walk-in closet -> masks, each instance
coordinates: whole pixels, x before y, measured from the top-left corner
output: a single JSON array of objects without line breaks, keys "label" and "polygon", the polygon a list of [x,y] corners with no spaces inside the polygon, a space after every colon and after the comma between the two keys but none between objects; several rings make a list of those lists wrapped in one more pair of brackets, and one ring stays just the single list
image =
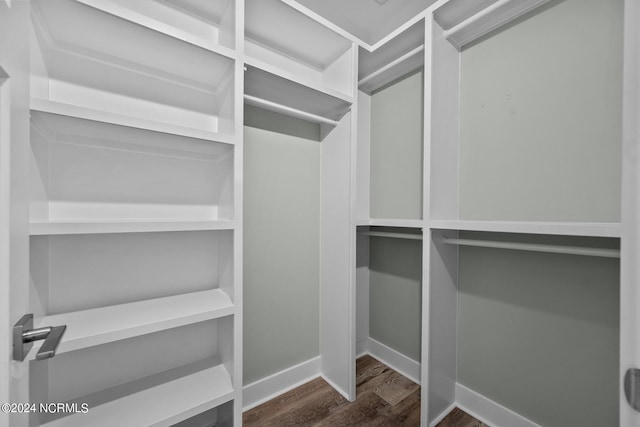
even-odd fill
[{"label": "walk-in closet", "polygon": [[346,425],[416,425],[433,427],[475,422],[494,427],[640,427],[640,267],[640,2],[634,0],[199,0],[0,0],[0,337],[0,427]]}]

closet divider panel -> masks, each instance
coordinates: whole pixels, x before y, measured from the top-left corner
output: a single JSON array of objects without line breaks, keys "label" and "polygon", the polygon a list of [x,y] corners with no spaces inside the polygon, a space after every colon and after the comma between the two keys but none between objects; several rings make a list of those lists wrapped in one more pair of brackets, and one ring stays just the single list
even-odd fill
[{"label": "closet divider panel", "polygon": [[[0,168],[2,172],[0,178],[0,244],[0,326],[4,342],[0,358],[0,398],[3,402],[23,402],[28,396],[28,373],[21,369],[21,375],[15,376],[9,348],[9,331],[14,322],[23,315],[28,306],[29,259],[28,234],[28,212],[29,206],[28,187],[29,153],[28,148],[29,132],[29,57],[24,53],[29,51],[29,2],[5,2],[0,3]],[[28,415],[0,413],[0,425],[28,426]]]},{"label": "closet divider panel", "polygon": [[352,110],[342,118],[339,125],[325,136],[322,143],[321,196],[321,249],[320,336],[321,371],[324,378],[345,397],[350,400],[355,400],[355,342],[356,338],[355,323],[355,239],[355,227],[352,227],[352,206],[356,205],[352,198],[351,188],[352,172],[352,132],[355,132],[356,112]]},{"label": "closet divider panel", "polygon": [[[627,0],[624,4],[625,15],[624,24],[624,37],[623,122],[622,213],[621,271],[620,310],[621,323],[620,328],[621,345],[619,381],[624,385],[624,379],[629,369],[640,367],[640,340],[637,333],[640,328],[640,317],[637,309],[640,305],[640,244],[640,164],[637,156],[640,151],[640,79],[640,5],[635,1]],[[640,413],[629,405],[623,387],[619,388],[620,426],[640,425]]]}]

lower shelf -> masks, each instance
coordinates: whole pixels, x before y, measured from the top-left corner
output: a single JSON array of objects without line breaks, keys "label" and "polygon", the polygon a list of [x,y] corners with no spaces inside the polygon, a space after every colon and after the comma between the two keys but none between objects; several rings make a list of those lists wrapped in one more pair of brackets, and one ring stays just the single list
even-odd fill
[{"label": "lower shelf", "polygon": [[156,427],[170,426],[203,412],[217,407],[236,398],[230,375],[223,365],[215,364],[210,358],[199,362],[148,377],[90,395],[83,399],[76,399],[79,409],[82,403],[88,403],[88,411],[59,418],[42,424],[43,427],[73,427],[152,426]]},{"label": "lower shelf", "polygon": [[[230,315],[234,313],[234,304],[226,293],[219,289],[203,291],[118,305],[49,316],[45,317],[37,323],[37,327],[56,325],[67,325],[67,329],[57,350],[58,354],[168,329]],[[38,341],[28,355],[30,359],[34,358],[43,341]]]}]

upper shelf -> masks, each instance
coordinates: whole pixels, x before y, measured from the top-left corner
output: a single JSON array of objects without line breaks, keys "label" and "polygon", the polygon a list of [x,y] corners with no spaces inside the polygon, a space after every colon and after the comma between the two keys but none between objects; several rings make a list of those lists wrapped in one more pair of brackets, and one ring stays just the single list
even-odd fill
[{"label": "upper shelf", "polygon": [[225,52],[228,56],[235,47],[235,2],[231,0],[218,0],[214,1],[200,0],[77,0],[77,1],[154,30],[188,42],[212,51]]},{"label": "upper shelf", "polygon": [[[30,218],[33,223],[40,223],[31,231],[57,234],[62,231],[139,230],[193,227],[203,225],[208,229],[211,222],[233,219],[233,145],[190,137],[185,135],[153,131],[144,128],[120,124],[117,116],[74,107],[69,111],[66,105],[48,102],[32,102],[31,117],[31,148],[34,154],[30,190],[31,195]],[[191,224],[175,224],[176,220]]]},{"label": "upper shelf", "polygon": [[[214,134],[192,131],[175,127],[164,127],[158,123],[158,132],[152,123],[140,123],[136,120],[119,120],[120,116],[43,100],[31,99],[31,121],[33,126],[56,141],[70,143],[77,145],[103,146],[108,148],[119,149],[135,146],[137,150],[176,156],[191,157],[196,153],[199,160],[217,162],[229,156],[232,150],[230,138],[219,138]],[[202,139],[194,136],[214,138]],[[146,124],[152,124],[147,128]]]},{"label": "upper shelf", "polygon": [[245,75],[245,101],[257,106],[317,123],[325,123],[334,126],[340,118],[347,112],[351,105],[351,99],[344,97],[337,97],[258,68],[247,65]]},{"label": "upper shelf", "polygon": [[273,69],[269,71],[287,78],[298,75],[301,83],[317,89],[336,93],[350,98],[354,96],[353,90],[354,46],[351,42],[279,0],[246,0],[245,45],[246,62],[263,68],[260,64],[269,64]]},{"label": "upper shelf", "polygon": [[[196,144],[191,144],[192,151],[199,151],[210,152],[220,146],[212,145],[206,147],[205,142],[215,142],[227,144],[234,144],[235,138],[231,135],[224,134],[162,122],[137,118],[126,115],[98,110],[36,98],[31,98],[30,103],[31,112],[46,113],[52,119],[65,117],[79,119],[75,122],[82,120],[113,125],[109,134],[113,135],[113,131],[125,132],[130,128],[133,132],[137,129],[156,133],[153,138],[153,144],[158,145],[158,142],[171,137],[174,140],[190,141],[201,140]],[[166,136],[158,135],[158,133],[167,135]]]},{"label": "upper shelf", "polygon": [[421,20],[399,35],[372,52],[360,48],[359,53],[358,87],[362,92],[370,93],[403,76],[424,66],[424,21]]},{"label": "upper shelf", "polygon": [[[220,45],[188,42],[194,37],[179,38],[175,30],[155,19],[144,20],[142,12],[148,9],[158,13],[160,7],[154,2],[95,1],[87,0],[83,3],[71,0],[37,0],[33,2],[34,44],[32,66],[32,96],[105,111],[124,113],[130,116],[213,132],[232,132],[234,52]],[[163,6],[167,11],[174,9]]]},{"label": "upper shelf", "polygon": [[550,0],[481,0],[472,2],[465,0],[451,0],[435,11],[434,16],[437,23],[445,30],[444,35],[446,39],[459,49],[476,39],[540,6]]}]

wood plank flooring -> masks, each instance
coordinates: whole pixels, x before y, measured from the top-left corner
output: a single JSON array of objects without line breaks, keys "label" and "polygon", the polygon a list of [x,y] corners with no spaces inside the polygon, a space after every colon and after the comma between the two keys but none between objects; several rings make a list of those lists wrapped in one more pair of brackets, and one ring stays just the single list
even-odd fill
[{"label": "wood plank flooring", "polygon": [[[370,356],[366,355],[356,361],[356,386],[357,398],[355,402],[349,402],[320,377],[244,413],[243,418],[243,425],[247,427],[322,426],[420,426],[420,386]],[[456,408],[437,427],[489,427]]]}]

